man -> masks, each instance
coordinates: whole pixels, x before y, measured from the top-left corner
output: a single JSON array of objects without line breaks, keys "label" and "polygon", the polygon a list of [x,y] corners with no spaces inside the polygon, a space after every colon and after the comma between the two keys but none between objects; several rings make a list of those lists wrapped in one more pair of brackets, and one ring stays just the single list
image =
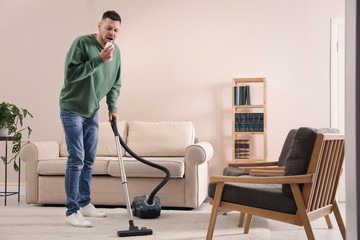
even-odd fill
[{"label": "man", "polygon": [[[98,112],[100,100],[106,96],[106,102],[108,106],[109,116],[109,122],[113,119],[118,120],[117,109],[117,100],[119,96],[121,84],[120,75],[121,71],[120,50],[114,42],[119,34],[121,19],[119,15],[114,11],[108,11],[103,14],[102,21],[98,24],[98,33],[78,37],[72,44],[66,56],[64,83],[60,96],[60,113],[63,126],[69,155],[67,160],[67,164],[65,176],[65,188],[67,197],[66,204],[67,209],[66,214],[66,222],[74,226],[81,227],[92,227],[92,224],[83,217],[106,217],[106,214],[98,210],[91,204],[90,191],[90,186],[92,175],[92,169],[95,159],[98,140]],[[105,48],[106,43],[112,43],[114,44]]]}]

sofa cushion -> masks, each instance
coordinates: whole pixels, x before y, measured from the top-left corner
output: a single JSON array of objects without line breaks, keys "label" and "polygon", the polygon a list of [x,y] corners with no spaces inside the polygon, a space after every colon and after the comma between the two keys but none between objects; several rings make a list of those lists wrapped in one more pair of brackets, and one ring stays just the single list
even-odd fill
[{"label": "sofa cushion", "polygon": [[[158,169],[151,167],[140,162],[133,158],[125,157],[123,158],[126,177],[163,178],[165,175],[165,173]],[[172,178],[183,178],[185,173],[184,157],[148,157],[145,159],[165,167],[169,170]],[[114,177],[121,177],[119,163],[117,158],[109,158],[108,174]]]},{"label": "sofa cushion", "polygon": [[[99,134],[97,152],[96,156],[117,156],[117,152],[115,142],[115,138],[111,126],[109,122],[99,122]],[[127,126],[126,122],[118,122],[117,126],[120,134],[124,141],[126,142],[127,134]],[[68,155],[67,149],[64,132],[63,131],[62,138],[60,145],[60,156],[63,157],[67,157]],[[122,147],[122,154],[124,155],[125,151]]]},{"label": "sofa cushion", "polygon": [[[62,158],[53,159],[41,160],[38,162],[37,171],[39,175],[65,175],[67,159],[66,157],[62,157]],[[93,169],[93,175],[107,175],[108,173],[108,160],[100,159],[102,158],[97,158],[94,164]]]},{"label": "sofa cushion", "polygon": [[[172,122],[144,122],[134,121],[128,123],[128,131],[127,144],[131,150],[133,150],[137,155],[149,157],[176,156],[184,156],[186,148],[190,145],[194,143],[194,125],[192,121]],[[125,156],[130,156],[128,152]]]},{"label": "sofa cushion", "polygon": [[[166,175],[160,170],[153,168],[142,163],[132,158],[127,157],[123,157],[125,170],[127,177],[139,177],[160,178]],[[93,169],[93,175],[109,175],[115,177],[121,177],[118,159],[117,157],[97,157],[94,164]],[[163,166],[169,169],[172,178],[183,178],[185,171],[184,157],[149,157],[145,159],[150,161]],[[38,163],[37,171],[39,175],[56,175],[61,176],[65,175],[67,159],[66,157],[61,157],[61,158],[42,160],[41,159]]]}]

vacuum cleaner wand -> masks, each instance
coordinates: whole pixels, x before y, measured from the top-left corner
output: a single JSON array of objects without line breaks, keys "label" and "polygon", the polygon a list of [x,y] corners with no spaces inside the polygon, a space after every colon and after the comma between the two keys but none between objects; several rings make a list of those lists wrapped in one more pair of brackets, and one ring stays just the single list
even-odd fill
[{"label": "vacuum cleaner wand", "polygon": [[122,140],[118,131],[115,120],[113,121],[111,125],[114,133],[115,135],[115,140],[118,156],[119,165],[121,173],[121,179],[124,191],[125,198],[128,215],[129,223],[129,230],[118,231],[117,233],[118,237],[137,236],[150,235],[154,232],[150,229],[145,228],[147,227],[143,227],[140,229],[134,225],[133,215],[131,209],[128,191],[127,185],[127,181],[123,162],[120,144],[120,139]]}]

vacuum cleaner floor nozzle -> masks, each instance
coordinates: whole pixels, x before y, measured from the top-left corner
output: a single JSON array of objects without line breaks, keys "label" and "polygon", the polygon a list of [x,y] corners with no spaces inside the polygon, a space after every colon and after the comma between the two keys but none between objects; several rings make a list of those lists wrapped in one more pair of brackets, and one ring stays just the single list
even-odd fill
[{"label": "vacuum cleaner floor nozzle", "polygon": [[141,229],[140,229],[136,226],[132,226],[128,229],[130,230],[117,231],[117,232],[118,237],[122,237],[139,236],[150,235],[154,232],[150,229],[145,228],[147,227],[141,227]]}]

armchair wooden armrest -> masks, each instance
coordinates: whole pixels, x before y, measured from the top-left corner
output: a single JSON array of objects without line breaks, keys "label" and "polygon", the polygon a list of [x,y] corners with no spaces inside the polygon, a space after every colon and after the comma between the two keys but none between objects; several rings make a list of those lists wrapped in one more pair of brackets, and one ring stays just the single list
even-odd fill
[{"label": "armchair wooden armrest", "polygon": [[282,171],[282,173],[285,169],[285,166],[266,166],[264,167],[245,167],[243,168],[244,172],[250,173],[250,172],[254,170],[258,170],[275,171]]},{"label": "armchair wooden armrest", "polygon": [[260,169],[256,168],[254,168],[249,171],[249,175],[252,176],[282,176],[284,174],[285,168],[286,167],[278,167],[274,168],[270,167],[268,169],[264,168]]},{"label": "armchair wooden armrest", "polygon": [[281,176],[269,177],[264,177],[242,176],[239,177],[235,176],[227,176],[215,175],[210,177],[210,181],[222,183],[228,182],[239,183],[245,183],[266,184],[296,184],[309,183],[313,182],[313,174],[306,174],[302,175]]},{"label": "armchair wooden armrest", "polygon": [[258,161],[260,162],[256,162],[240,163],[228,163],[228,167],[254,167],[271,166],[276,166],[278,165],[278,161],[266,161],[268,162],[260,161],[262,162]]}]

